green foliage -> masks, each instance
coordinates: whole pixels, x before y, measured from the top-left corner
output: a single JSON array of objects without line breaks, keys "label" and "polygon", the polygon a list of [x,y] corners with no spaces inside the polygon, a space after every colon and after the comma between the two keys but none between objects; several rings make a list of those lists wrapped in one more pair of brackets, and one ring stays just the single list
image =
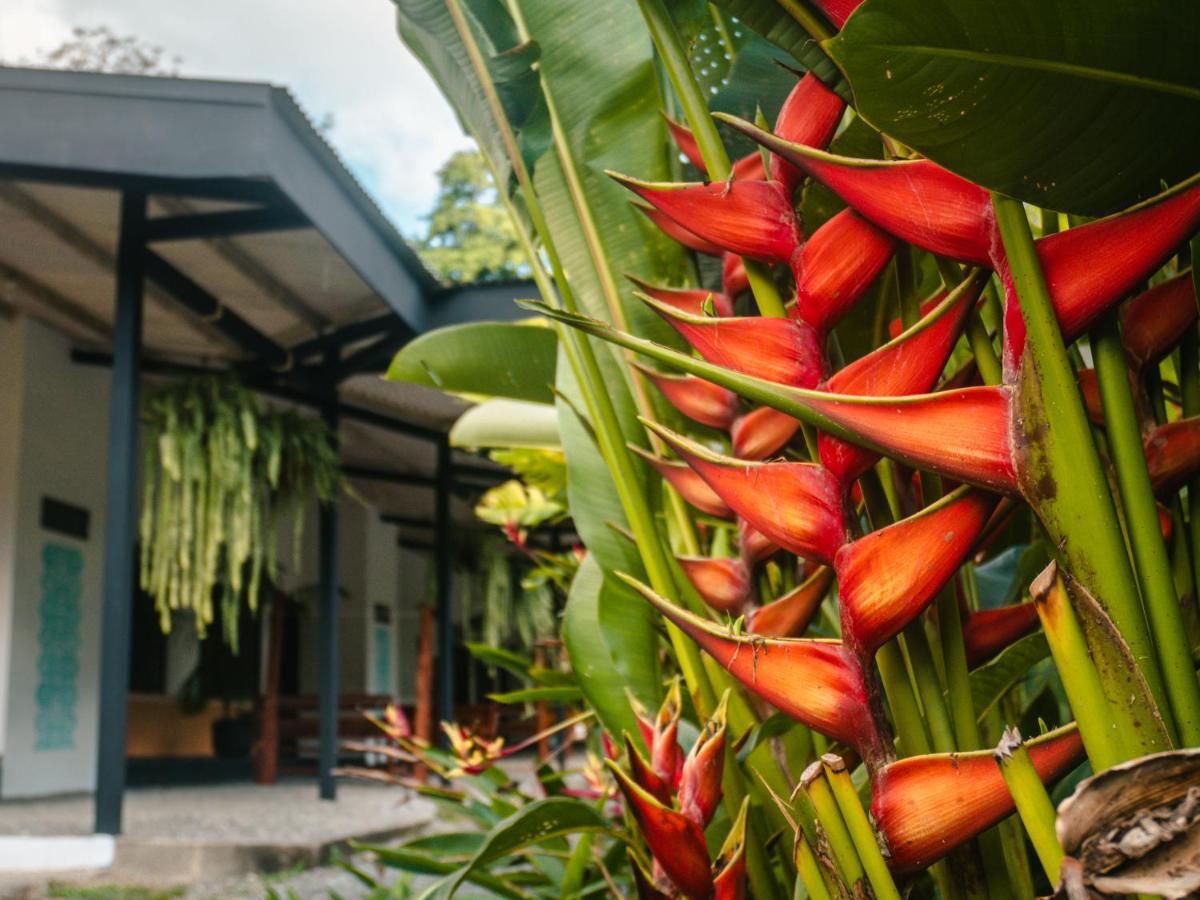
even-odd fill
[{"label": "green foliage", "polygon": [[1188,0],[1133,4],[1123,0],[961,0],[915,3],[910,0],[867,0],[829,47],[851,81],[858,110],[871,124],[974,182],[1042,207],[1096,216],[1119,210],[1193,174],[1200,164],[1200,73],[1195,64],[1194,35],[1200,31],[1200,6]]},{"label": "green foliage", "polygon": [[328,502],[336,497],[341,484],[340,465],[332,437],[321,419],[264,408],[257,396],[230,378],[208,376],[184,380],[147,394],[142,409],[146,427],[140,531],[140,586],[154,597],[164,632],[169,631],[173,610],[192,610],[201,637],[214,619],[214,602],[221,605],[225,639],[236,651],[238,614],[242,603],[256,611],[263,580],[276,580],[278,527],[285,518],[292,521],[293,558],[298,566],[305,506],[313,501]]},{"label": "green foliage", "polygon": [[443,281],[458,283],[499,280],[528,277],[529,269],[514,226],[506,211],[496,198],[496,187],[479,151],[458,151],[438,170],[439,190],[434,207],[428,216],[426,232],[414,244],[425,264]]}]

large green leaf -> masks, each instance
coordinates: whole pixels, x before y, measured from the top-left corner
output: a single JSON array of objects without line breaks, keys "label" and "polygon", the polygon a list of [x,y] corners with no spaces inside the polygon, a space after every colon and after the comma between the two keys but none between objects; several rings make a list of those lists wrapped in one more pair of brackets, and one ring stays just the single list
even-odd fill
[{"label": "large green leaf", "polygon": [[562,636],[583,694],[608,733],[616,735],[626,732],[637,735],[637,723],[629,703],[626,688],[646,704],[656,701],[658,647],[650,607],[612,576],[606,577],[594,554],[589,554],[580,567],[570,589],[563,622]]},{"label": "large green leaf", "polygon": [[974,182],[1041,206],[1096,216],[1120,209],[1200,170],[1200,67],[1196,63],[1196,36],[1200,31],[1200,5],[1192,0],[1161,0],[1149,3],[1109,0],[866,0],[828,47],[848,75],[860,113],[876,127]]},{"label": "large green leaf", "polygon": [[[465,131],[473,135],[500,171],[507,171],[510,165],[506,151],[462,39],[445,0],[396,0],[397,28],[401,38],[428,70],[454,108]],[[484,59],[489,75],[497,90],[507,118],[518,133],[527,126],[535,142],[545,146],[544,112],[534,65],[539,57],[536,45],[520,40],[514,23],[501,0],[457,0],[471,33]]]},{"label": "large green leaf", "polygon": [[1043,633],[1035,632],[1016,641],[991,660],[970,673],[970,685],[974,708],[980,719],[1015,685],[1025,677],[1031,666],[1049,655],[1049,646]]},{"label": "large green leaf", "polygon": [[554,399],[552,388],[555,378],[557,338],[552,329],[529,324],[486,322],[474,322],[438,329],[420,336],[401,349],[394,358],[387,372],[387,379],[438,388],[446,392],[489,397],[501,397],[538,403],[552,403]]},{"label": "large green leaf", "polygon": [[494,448],[556,449],[561,447],[556,408],[549,404],[499,398],[493,398],[467,410],[455,423],[448,437],[452,446],[468,448]]}]

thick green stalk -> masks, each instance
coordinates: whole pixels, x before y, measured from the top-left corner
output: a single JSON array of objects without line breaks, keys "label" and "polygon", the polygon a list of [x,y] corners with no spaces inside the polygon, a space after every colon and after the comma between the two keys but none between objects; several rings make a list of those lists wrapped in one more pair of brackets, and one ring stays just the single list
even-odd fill
[{"label": "thick green stalk", "polygon": [[802,833],[797,835],[794,853],[796,865],[802,884],[811,900],[834,900],[825,882],[824,874],[806,837]]},{"label": "thick green stalk", "polygon": [[1001,364],[977,307],[969,313],[966,323],[966,336],[975,359],[977,368],[984,384],[999,384],[1003,378]]},{"label": "thick green stalk", "polygon": [[875,834],[842,758],[834,755],[826,755],[822,759],[826,777],[836,803],[857,850],[862,865],[877,900],[900,900],[900,894],[880,850]]},{"label": "thick green stalk", "polygon": [[903,755],[908,757],[931,753],[931,746],[902,653],[898,641],[894,639],[881,647],[875,655],[883,687]]},{"label": "thick green stalk", "polygon": [[[714,181],[728,179],[731,171],[730,161],[710,113],[702,91],[692,72],[682,40],[663,0],[637,0],[655,46],[677,96],[702,158],[709,178]],[[765,316],[782,317],[786,315],[783,301],[766,266],[750,258],[743,258],[746,273],[760,313]]]},{"label": "thick green stalk", "polygon": [[[1026,494],[1075,576],[1090,586],[1120,631],[1167,721],[1170,713],[1161,672],[1143,613],[1105,473],[1099,457],[1034,246],[1030,226],[1021,202],[993,193],[995,217],[1027,332],[1019,386],[1020,417],[1028,436],[1018,436],[1025,458]],[[1138,739],[1146,742],[1136,724],[1138,713],[1129,708],[1125,691],[1116,684],[1105,684],[1113,716]],[[1144,752],[1152,750],[1147,740]]]},{"label": "thick green stalk", "polygon": [[811,765],[800,778],[801,793],[807,797],[813,816],[823,830],[836,866],[842,879],[856,896],[858,890],[855,886],[864,880],[866,876],[855,841],[849,831],[825,774],[823,764],[818,760]]},{"label": "thick green stalk", "polygon": [[948,694],[956,747],[960,751],[969,751],[979,748],[980,741],[975,708],[971,691],[960,610],[952,588],[941,591],[937,600],[938,622],[945,663]]},{"label": "thick green stalk", "polygon": [[928,727],[933,751],[939,753],[948,753],[958,749],[969,749],[957,747],[950,714],[947,707],[924,625],[923,616],[919,616],[904,629],[903,640],[925,715],[925,722]]},{"label": "thick green stalk", "polygon": [[1172,712],[1183,746],[1200,746],[1200,684],[1197,680],[1166,546],[1160,530],[1156,503],[1144,453],[1141,431],[1130,386],[1128,370],[1117,317],[1113,311],[1092,332],[1091,341],[1097,379],[1103,406],[1108,440],[1136,569]]},{"label": "thick green stalk", "polygon": [[1014,728],[1006,730],[995,752],[995,757],[1012,796],[1018,813],[1052,887],[1057,885],[1060,879],[1063,851],[1056,835],[1055,827],[1056,813],[1048,793],[1033,764],[1019,732]]}]

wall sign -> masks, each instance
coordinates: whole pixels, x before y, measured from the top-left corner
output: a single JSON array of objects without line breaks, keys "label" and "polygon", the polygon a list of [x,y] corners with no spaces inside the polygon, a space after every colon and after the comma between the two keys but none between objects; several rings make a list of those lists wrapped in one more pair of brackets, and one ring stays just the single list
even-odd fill
[{"label": "wall sign", "polygon": [[42,572],[39,617],[35,731],[35,751],[75,749],[77,716],[83,555],[78,548],[48,542],[42,549]]}]

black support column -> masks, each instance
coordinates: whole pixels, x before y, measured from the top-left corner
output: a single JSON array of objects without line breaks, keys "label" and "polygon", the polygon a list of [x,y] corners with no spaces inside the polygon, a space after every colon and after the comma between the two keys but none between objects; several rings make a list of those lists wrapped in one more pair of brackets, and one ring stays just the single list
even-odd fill
[{"label": "black support column", "polygon": [[[337,787],[333,771],[337,763],[338,739],[339,664],[338,527],[338,499],[336,495],[331,502],[320,506],[318,535],[319,597],[318,635],[319,777],[319,797],[324,800],[336,800]],[[331,432],[331,440],[337,442],[338,412],[336,385],[332,380],[338,359],[337,350],[326,354],[326,371],[329,375],[328,387],[331,392],[322,408],[323,419]]]},{"label": "black support column", "polygon": [[448,438],[444,436],[437,442],[437,463],[435,503],[435,568],[437,639],[436,676],[437,712],[439,721],[454,722],[454,655],[453,622],[451,598],[452,558],[450,510],[452,479],[451,454]]},{"label": "black support column", "polygon": [[146,194],[141,190],[127,189],[122,193],[117,254],[110,421],[105,522],[105,563],[102,605],[102,637],[99,694],[99,726],[94,828],[97,833],[120,834],[122,825],[122,806],[126,775],[127,712],[131,645],[131,614],[135,586],[137,509],[138,408],[145,254]]}]

